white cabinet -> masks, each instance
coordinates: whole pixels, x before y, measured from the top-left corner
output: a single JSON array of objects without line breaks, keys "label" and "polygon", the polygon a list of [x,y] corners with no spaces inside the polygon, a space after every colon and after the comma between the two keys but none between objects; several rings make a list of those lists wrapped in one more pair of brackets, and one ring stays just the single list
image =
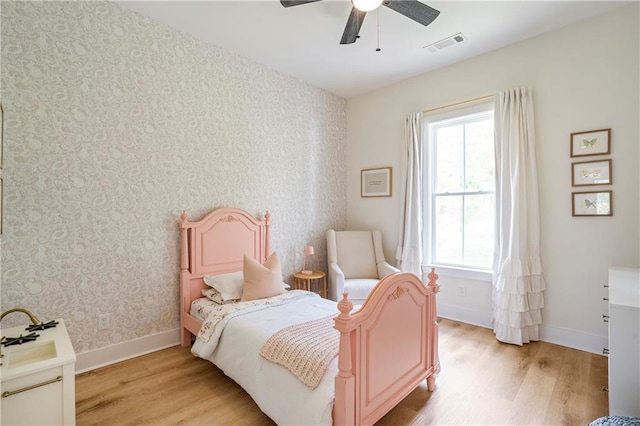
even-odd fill
[{"label": "white cabinet", "polygon": [[640,269],[612,267],[609,271],[609,391],[609,415],[640,417]]},{"label": "white cabinet", "polygon": [[[2,397],[0,418],[2,426],[19,425],[75,425],[75,364],[76,358],[63,320],[59,319],[57,327],[35,332],[40,335],[35,341],[18,345],[2,347],[1,390]],[[24,326],[2,329],[2,336],[13,337],[28,334]]]}]

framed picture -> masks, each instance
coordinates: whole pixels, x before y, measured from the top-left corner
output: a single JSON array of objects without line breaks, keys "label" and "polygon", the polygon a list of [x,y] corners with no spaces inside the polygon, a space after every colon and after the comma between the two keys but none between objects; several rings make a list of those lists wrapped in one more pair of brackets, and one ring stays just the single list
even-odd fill
[{"label": "framed picture", "polygon": [[610,141],[611,128],[605,129],[582,132],[572,133],[571,136],[570,157],[610,154]]},{"label": "framed picture", "polygon": [[385,167],[387,168],[365,169],[361,170],[361,197],[390,197],[392,194],[392,167]]},{"label": "framed picture", "polygon": [[606,160],[581,162],[572,163],[572,186],[603,185],[607,185],[612,183],[612,162],[611,158]]},{"label": "framed picture", "polygon": [[572,192],[572,216],[612,216],[612,191],[589,192]]}]

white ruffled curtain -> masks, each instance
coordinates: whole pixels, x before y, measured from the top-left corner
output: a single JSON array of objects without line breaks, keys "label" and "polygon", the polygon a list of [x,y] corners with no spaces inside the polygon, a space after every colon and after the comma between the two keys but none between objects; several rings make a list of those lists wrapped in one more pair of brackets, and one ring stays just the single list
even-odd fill
[{"label": "white ruffled curtain", "polygon": [[493,272],[493,319],[494,333],[499,341],[520,345],[539,340],[539,326],[542,322],[541,309],[544,305],[543,291],[545,284],[540,256],[540,229],[533,104],[531,89],[520,88],[498,93],[496,97],[495,113],[496,143],[496,239]]},{"label": "white ruffled curtain", "polygon": [[400,197],[402,204],[402,216],[399,233],[399,242],[396,253],[397,267],[404,272],[412,272],[421,278],[422,272],[422,164],[422,112],[409,115],[405,119],[405,128],[400,171],[401,187]]}]

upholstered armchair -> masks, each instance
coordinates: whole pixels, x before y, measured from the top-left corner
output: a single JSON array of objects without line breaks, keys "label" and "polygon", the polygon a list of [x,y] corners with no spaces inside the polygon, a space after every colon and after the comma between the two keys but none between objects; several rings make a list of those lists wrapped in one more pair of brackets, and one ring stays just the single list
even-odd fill
[{"label": "upholstered armchair", "polygon": [[336,231],[331,229],[327,231],[328,279],[328,286],[329,298],[336,301],[340,301],[343,292],[348,292],[349,300],[356,304],[362,304],[376,284],[384,277],[399,270],[388,263],[385,259],[382,248],[382,239],[380,231],[375,230],[369,231]]}]

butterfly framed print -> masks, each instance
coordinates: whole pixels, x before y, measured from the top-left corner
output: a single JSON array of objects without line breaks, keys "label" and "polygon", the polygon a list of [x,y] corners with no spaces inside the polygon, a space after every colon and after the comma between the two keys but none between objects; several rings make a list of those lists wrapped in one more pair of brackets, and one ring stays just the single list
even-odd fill
[{"label": "butterfly framed print", "polygon": [[572,216],[612,216],[612,190],[607,191],[591,192],[572,192]]},{"label": "butterfly framed print", "polygon": [[602,129],[583,132],[571,133],[570,157],[577,157],[595,155],[603,155],[610,154],[611,134],[611,128],[607,129]]},{"label": "butterfly framed print", "polygon": [[612,183],[612,162],[611,158],[606,160],[579,162],[572,163],[572,186],[604,185],[608,185]]}]

